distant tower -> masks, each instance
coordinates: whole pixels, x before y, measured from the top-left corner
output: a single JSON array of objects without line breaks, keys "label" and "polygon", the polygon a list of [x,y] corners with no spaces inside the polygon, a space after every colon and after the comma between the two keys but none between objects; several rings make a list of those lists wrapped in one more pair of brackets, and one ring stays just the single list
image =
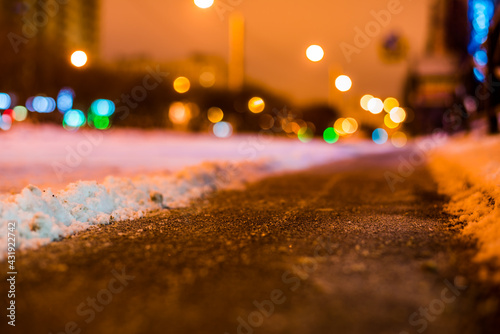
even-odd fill
[{"label": "distant tower", "polygon": [[232,13],[229,19],[229,58],[228,81],[229,90],[237,91],[241,90],[244,84],[245,76],[245,24],[244,17],[238,13]]}]

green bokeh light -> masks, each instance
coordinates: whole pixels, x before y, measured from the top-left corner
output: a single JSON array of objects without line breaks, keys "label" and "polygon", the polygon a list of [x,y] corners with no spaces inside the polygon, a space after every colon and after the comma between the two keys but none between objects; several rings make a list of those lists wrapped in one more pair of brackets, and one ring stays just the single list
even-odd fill
[{"label": "green bokeh light", "polygon": [[93,120],[94,127],[97,129],[103,130],[108,129],[110,125],[110,121],[109,117],[105,116],[102,116],[94,115]]},{"label": "green bokeh light", "polygon": [[313,130],[307,127],[302,127],[298,132],[298,137],[300,141],[305,143],[309,142],[313,139],[314,135]]},{"label": "green bokeh light", "polygon": [[324,132],[323,137],[325,141],[326,142],[330,144],[336,143],[339,139],[339,135],[336,130],[332,127],[328,127]]}]

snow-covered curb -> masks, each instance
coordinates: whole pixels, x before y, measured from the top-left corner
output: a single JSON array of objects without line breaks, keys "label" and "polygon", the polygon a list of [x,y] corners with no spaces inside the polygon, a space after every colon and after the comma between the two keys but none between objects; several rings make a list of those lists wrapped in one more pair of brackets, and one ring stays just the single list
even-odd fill
[{"label": "snow-covered curb", "polygon": [[[233,163],[205,163],[201,165],[187,168],[178,173],[167,175],[143,176],[136,179],[109,177],[101,184],[94,181],[82,181],[71,184],[61,191],[54,193],[49,189],[44,190],[32,185],[27,186],[21,193],[0,198],[0,244],[7,245],[8,221],[16,222],[16,226],[18,249],[35,248],[62,237],[87,229],[93,225],[142,217],[148,212],[164,208],[180,207],[188,204],[190,200],[219,189],[235,188],[281,169],[279,164],[263,161],[254,163],[245,162]],[[1,252],[0,259],[5,258],[5,252]]]},{"label": "snow-covered curb", "polygon": [[[463,230],[464,235],[471,236],[477,240],[479,249],[474,261],[482,263],[489,262],[500,268],[500,136],[488,137],[479,137],[468,136],[451,140],[444,145],[434,150],[431,155],[430,166],[439,187],[440,192],[449,196],[450,200],[445,209],[449,213],[457,217],[459,221],[466,224]],[[485,265],[480,274],[485,279],[492,279],[500,283],[500,269],[489,273]]]}]

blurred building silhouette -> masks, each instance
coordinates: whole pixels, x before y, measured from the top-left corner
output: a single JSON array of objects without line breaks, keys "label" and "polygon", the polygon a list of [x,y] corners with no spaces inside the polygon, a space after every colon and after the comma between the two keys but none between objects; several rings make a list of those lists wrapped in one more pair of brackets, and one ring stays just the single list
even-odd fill
[{"label": "blurred building silhouette", "polygon": [[129,57],[116,60],[111,63],[107,63],[107,68],[116,73],[138,74],[145,73],[146,69],[159,67],[163,71],[168,72],[171,80],[181,76],[186,77],[190,80],[192,87],[200,86],[206,88],[227,89],[228,85],[228,67],[227,63],[222,57],[203,54],[195,54],[184,59],[169,61],[161,61],[153,60],[147,57]]},{"label": "blurred building silhouette", "polygon": [[431,5],[426,51],[423,57],[413,64],[410,71],[405,94],[408,104],[415,109],[415,119],[413,125],[415,132],[422,132],[427,133],[443,126],[443,115],[445,110],[453,106],[457,88],[461,83],[461,72],[462,66],[467,60],[467,46],[469,38],[469,31],[467,17],[467,0],[434,0]]},{"label": "blurred building silhouette", "polygon": [[53,89],[62,84],[71,70],[69,62],[71,53],[76,50],[82,50],[87,53],[91,61],[98,59],[99,53],[100,0],[27,0],[23,1],[9,0],[0,0],[0,35],[7,37],[1,39],[0,45],[2,52],[0,63],[0,69],[3,75],[0,84],[2,88],[20,92],[32,93],[37,91],[44,92]]}]

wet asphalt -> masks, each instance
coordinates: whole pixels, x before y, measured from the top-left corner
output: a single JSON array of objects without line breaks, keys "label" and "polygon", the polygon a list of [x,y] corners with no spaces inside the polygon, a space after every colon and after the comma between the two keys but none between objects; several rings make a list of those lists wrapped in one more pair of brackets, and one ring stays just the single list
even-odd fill
[{"label": "wet asphalt", "polygon": [[478,266],[471,261],[475,251],[474,241],[460,236],[461,227],[442,211],[447,199],[437,194],[437,188],[425,166],[415,166],[415,171],[399,180],[392,192],[386,178],[388,171],[397,174],[401,157],[412,152],[402,151],[398,153],[360,157],[300,172],[271,177],[250,185],[244,190],[221,191],[194,202],[187,208],[159,211],[141,219],[97,227],[32,251],[21,252],[17,258],[16,311],[16,327],[7,326],[5,316],[0,327],[1,333],[208,333],[391,333],[395,334],[432,333],[498,333],[500,327],[499,288],[477,279]]}]

